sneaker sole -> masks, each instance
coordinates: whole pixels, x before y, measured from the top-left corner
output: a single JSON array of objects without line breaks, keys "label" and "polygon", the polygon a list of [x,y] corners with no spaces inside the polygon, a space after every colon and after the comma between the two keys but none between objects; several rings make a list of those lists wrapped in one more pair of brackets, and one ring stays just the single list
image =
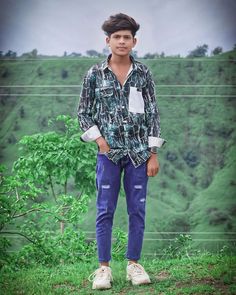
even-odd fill
[{"label": "sneaker sole", "polygon": [[96,290],[101,290],[110,289],[112,287],[111,284],[109,285],[105,285],[107,286],[101,285],[93,285],[92,288],[93,290],[98,289]]},{"label": "sneaker sole", "polygon": [[131,278],[127,276],[126,279],[126,281],[131,282],[133,286],[134,285],[142,285],[151,284],[151,281],[149,280],[144,281],[135,283],[136,282],[133,282]]}]

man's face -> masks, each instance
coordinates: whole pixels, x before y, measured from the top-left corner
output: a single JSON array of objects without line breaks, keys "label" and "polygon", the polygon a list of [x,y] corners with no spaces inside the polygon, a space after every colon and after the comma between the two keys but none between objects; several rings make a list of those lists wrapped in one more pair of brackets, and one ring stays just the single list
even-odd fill
[{"label": "man's face", "polygon": [[133,36],[130,30],[121,30],[111,34],[111,36],[106,38],[106,41],[107,43],[110,47],[113,54],[121,56],[129,55],[129,54],[132,49],[136,44],[137,40]]}]

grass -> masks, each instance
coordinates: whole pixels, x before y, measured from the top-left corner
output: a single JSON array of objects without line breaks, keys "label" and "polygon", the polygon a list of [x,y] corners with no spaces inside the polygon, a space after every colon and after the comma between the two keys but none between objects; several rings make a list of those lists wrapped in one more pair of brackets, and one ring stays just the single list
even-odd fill
[{"label": "grass", "polygon": [[[235,95],[235,87],[225,87],[235,84],[235,65],[236,51],[232,51],[218,56],[193,60],[182,58],[177,59],[165,58],[153,60],[140,60],[151,69],[157,88],[157,95],[161,118],[162,136],[168,141],[159,154],[160,172],[157,177],[150,178],[148,188],[146,231],[165,232],[180,232],[184,231],[199,232],[236,232],[235,195],[235,167],[236,151],[234,147],[236,138],[235,120],[236,100],[223,95]],[[0,96],[0,159],[7,167],[10,173],[12,164],[20,155],[17,143],[23,136],[34,133],[52,131],[52,128],[47,126],[47,122],[60,114],[66,114],[76,117],[76,112],[81,84],[84,76],[89,67],[96,63],[100,59],[71,59],[61,58],[53,60],[43,60],[39,58],[33,61],[19,59],[0,62],[0,85],[61,85],[65,86],[77,85],[77,88],[66,87],[38,88],[1,88],[3,94],[25,93],[31,95],[51,93],[51,97],[35,96]],[[120,198],[114,222],[118,226],[125,230],[127,229],[127,219],[125,199]],[[92,200],[82,228],[90,231],[94,231],[95,215],[95,199]],[[161,250],[160,245],[151,241],[145,249],[152,251]],[[217,241],[207,241],[209,251],[219,246]],[[194,167],[190,165],[188,154],[199,161]],[[187,95],[221,95],[224,97],[188,97]],[[214,235],[215,238],[224,238],[226,243],[229,235]],[[1,73],[3,68],[9,70],[5,78]],[[66,70],[68,74],[67,78],[62,78],[62,70]],[[20,110],[23,106],[26,115],[21,116]],[[201,243],[195,243],[197,248],[203,248]],[[67,93],[76,96],[67,97]],[[232,235],[231,239],[236,239],[236,235]],[[227,85],[224,87],[214,87],[220,85]]]},{"label": "grass", "polygon": [[236,256],[203,255],[196,257],[179,259],[161,260],[143,260],[142,263],[150,276],[152,284],[143,286],[133,286],[125,280],[126,262],[118,262],[112,261],[111,265],[113,272],[113,284],[112,289],[103,291],[91,290],[91,284],[88,280],[89,275],[96,269],[97,263],[95,260],[90,263],[83,263],[72,265],[60,265],[52,267],[38,266],[26,269],[21,269],[17,271],[2,270],[0,279],[2,294],[8,295],[13,294],[24,294],[28,295],[33,294],[82,294],[151,294],[167,295],[188,294],[212,294],[216,295],[229,294],[236,294]]}]

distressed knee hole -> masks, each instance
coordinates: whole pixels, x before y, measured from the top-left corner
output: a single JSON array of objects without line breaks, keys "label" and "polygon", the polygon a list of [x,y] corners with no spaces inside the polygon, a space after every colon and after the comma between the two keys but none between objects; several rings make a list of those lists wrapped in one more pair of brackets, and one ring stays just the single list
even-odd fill
[{"label": "distressed knee hole", "polygon": [[140,201],[142,203],[143,203],[147,200],[145,198],[141,198]]},{"label": "distressed knee hole", "polygon": [[137,189],[142,189],[142,185],[134,185],[134,188]]},{"label": "distressed knee hole", "polygon": [[110,185],[102,185],[102,189],[110,189]]}]

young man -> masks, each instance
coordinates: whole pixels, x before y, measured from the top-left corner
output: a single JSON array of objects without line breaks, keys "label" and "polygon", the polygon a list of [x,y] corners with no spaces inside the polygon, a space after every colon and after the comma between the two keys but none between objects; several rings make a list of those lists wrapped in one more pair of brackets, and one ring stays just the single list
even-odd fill
[{"label": "young man", "polygon": [[126,256],[128,260],[127,271],[127,278],[135,285],[150,283],[150,278],[138,261],[140,259],[145,223],[145,205],[148,176],[154,176],[158,173],[159,167],[157,156],[157,148],[161,147],[165,141],[160,138],[160,132],[159,115],[156,103],[154,82],[147,67],[134,59],[130,54],[136,43],[135,35],[140,26],[134,19],[120,12],[106,20],[102,27],[107,36],[106,43],[111,48],[111,53],[107,60],[92,67],[88,72],[83,84],[78,111],[78,118],[83,132],[81,139],[86,142],[96,141],[98,148],[96,174],[97,202],[96,235],[100,267],[94,272],[93,289],[107,289],[111,287],[112,276],[109,264],[111,257],[111,240],[113,220],[120,188],[121,174],[124,170],[124,177],[123,182],[126,195],[127,207],[129,218],[129,225],[128,244]]}]

